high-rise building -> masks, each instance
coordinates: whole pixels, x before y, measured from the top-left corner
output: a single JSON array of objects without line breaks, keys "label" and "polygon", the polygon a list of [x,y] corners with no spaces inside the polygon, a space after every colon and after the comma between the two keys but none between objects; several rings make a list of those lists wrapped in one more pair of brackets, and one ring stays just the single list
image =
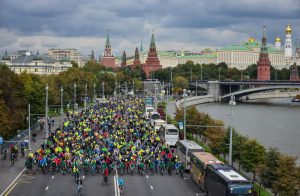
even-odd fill
[{"label": "high-rise building", "polygon": [[265,32],[265,27],[264,27],[263,31],[262,42],[259,57],[259,59],[257,63],[257,80],[270,80],[270,71],[271,65],[270,61],[268,57],[268,51],[267,53],[268,48],[267,48]]},{"label": "high-rise building", "polygon": [[151,41],[150,45],[147,59],[145,63],[145,64],[142,65],[142,67],[146,74],[147,78],[150,78],[150,73],[162,68],[162,65],[161,67],[160,62],[157,55],[156,46],[154,37],[154,33],[152,33]]},{"label": "high-rise building", "polygon": [[115,68],[116,66],[115,62],[115,58],[112,54],[112,52],[109,36],[109,30],[107,33],[105,48],[103,56],[101,56],[101,58],[100,63],[106,67]]}]

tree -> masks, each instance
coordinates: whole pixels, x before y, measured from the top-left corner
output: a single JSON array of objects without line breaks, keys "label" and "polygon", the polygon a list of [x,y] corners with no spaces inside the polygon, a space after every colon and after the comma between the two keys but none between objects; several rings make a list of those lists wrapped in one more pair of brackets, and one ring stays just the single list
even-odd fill
[{"label": "tree", "polygon": [[260,172],[260,180],[264,187],[268,188],[272,188],[273,186],[273,184],[277,177],[276,174],[276,170],[278,169],[279,165],[279,161],[280,155],[279,151],[275,148],[269,148],[267,152],[266,153],[266,160],[264,164],[263,163],[262,168]]},{"label": "tree", "polygon": [[181,76],[176,76],[173,81],[174,88],[177,89],[187,89],[188,87],[188,80],[185,78]]},{"label": "tree", "polygon": [[278,166],[274,173],[276,177],[273,182],[273,192],[274,192],[276,196],[277,194],[287,196],[293,196],[298,195],[298,192],[300,188],[300,183],[299,166],[297,169],[296,164],[296,159],[297,158],[286,155],[281,155],[278,160]]},{"label": "tree", "polygon": [[253,183],[255,180],[255,178],[257,170],[261,164],[263,164],[265,160],[265,148],[255,140],[249,139],[251,140],[247,140],[242,147],[241,158],[241,164],[243,168],[244,168],[246,172],[252,172],[253,174]]},{"label": "tree", "polygon": [[79,67],[78,63],[77,63],[74,61],[69,62],[71,63],[73,68],[78,68]]}]

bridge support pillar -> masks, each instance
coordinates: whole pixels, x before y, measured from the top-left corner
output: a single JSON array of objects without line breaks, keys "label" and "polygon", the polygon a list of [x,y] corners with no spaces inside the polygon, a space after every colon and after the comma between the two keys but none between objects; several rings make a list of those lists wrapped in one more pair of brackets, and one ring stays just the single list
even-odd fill
[{"label": "bridge support pillar", "polygon": [[214,97],[215,101],[220,101],[221,93],[220,85],[218,81],[209,81],[208,84],[208,95],[212,95]]}]

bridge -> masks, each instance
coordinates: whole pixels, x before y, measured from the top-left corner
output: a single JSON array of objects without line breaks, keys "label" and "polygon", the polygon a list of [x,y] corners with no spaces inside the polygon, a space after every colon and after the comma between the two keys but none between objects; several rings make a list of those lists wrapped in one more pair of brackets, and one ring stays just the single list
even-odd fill
[{"label": "bridge", "polygon": [[194,89],[196,88],[204,90],[208,93],[206,94],[214,97],[215,101],[227,101],[233,95],[238,99],[244,96],[260,92],[267,91],[273,91],[279,89],[300,89],[300,81],[189,81],[189,86]]}]

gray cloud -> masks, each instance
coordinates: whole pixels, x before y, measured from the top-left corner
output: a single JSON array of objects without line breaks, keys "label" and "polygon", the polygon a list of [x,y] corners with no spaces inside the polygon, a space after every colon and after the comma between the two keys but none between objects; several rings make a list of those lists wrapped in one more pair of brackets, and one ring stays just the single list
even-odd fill
[{"label": "gray cloud", "polygon": [[229,44],[238,44],[244,41],[250,36],[260,39],[263,25],[267,26],[268,41],[272,43],[276,36],[284,37],[284,29],[289,22],[293,27],[293,38],[300,37],[300,0],[241,0],[237,1],[227,0],[188,0],[184,1],[178,0],[112,0],[108,1],[90,0],[53,0],[49,1],[35,0],[2,0],[0,7],[0,50],[26,48],[45,50],[50,47],[75,47],[88,54],[92,48],[99,53],[103,51],[106,29],[110,29],[112,46],[115,53],[119,55],[124,49],[133,54],[134,47],[139,45],[140,40],[144,40],[144,46],[148,48],[152,29],[154,28],[159,49],[177,49],[184,48],[188,50],[199,50],[205,47],[219,47]]}]

